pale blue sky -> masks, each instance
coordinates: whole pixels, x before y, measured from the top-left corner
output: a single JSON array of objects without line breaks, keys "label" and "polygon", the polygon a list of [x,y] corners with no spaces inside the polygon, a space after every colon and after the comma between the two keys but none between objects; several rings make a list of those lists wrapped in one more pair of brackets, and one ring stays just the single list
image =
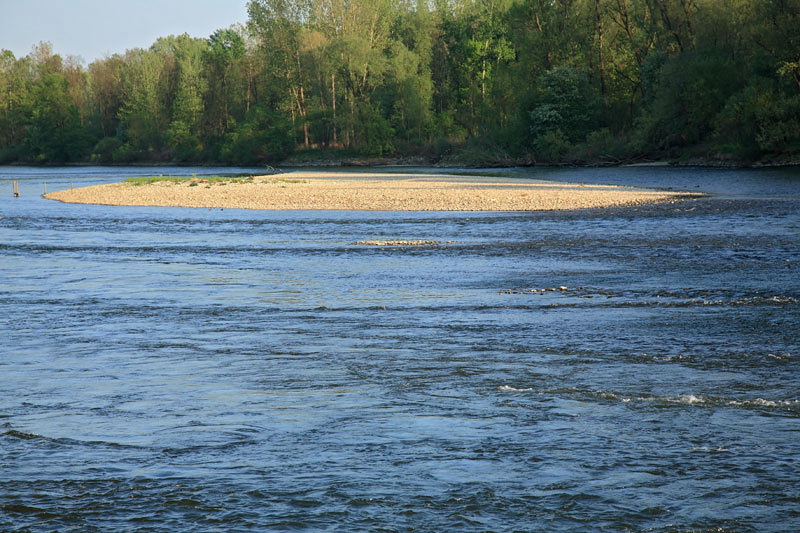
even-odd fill
[{"label": "pale blue sky", "polygon": [[186,33],[195,37],[208,37],[217,29],[226,28],[235,23],[245,23],[247,19],[246,6],[248,0],[0,0],[0,47],[10,50],[18,57],[26,56],[39,41],[51,41],[55,52],[65,57],[69,55],[81,56],[85,63],[132,48],[148,48],[158,37]]}]

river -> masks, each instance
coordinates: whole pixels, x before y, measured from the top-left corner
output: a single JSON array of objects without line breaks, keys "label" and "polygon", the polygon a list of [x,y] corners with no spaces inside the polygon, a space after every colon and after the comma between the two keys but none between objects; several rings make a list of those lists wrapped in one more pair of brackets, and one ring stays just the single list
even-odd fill
[{"label": "river", "polygon": [[[720,170],[690,168],[508,169],[503,174],[561,181],[645,186],[708,193],[706,198],[665,205],[602,210],[526,213],[478,213],[224,210],[73,205],[44,200],[40,193],[145,174],[246,172],[251,169],[34,168],[1,167],[0,177],[0,531],[682,531],[788,532],[800,529],[800,169]],[[378,239],[439,240],[441,246],[376,248],[353,243]],[[19,181],[20,198],[12,197],[11,180]]]}]

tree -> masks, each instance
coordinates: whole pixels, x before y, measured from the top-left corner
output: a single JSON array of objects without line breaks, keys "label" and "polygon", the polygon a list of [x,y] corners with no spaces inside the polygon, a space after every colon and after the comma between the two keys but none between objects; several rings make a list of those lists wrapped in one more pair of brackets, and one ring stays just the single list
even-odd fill
[{"label": "tree", "polygon": [[452,111],[457,119],[473,137],[497,128],[508,119],[504,113],[498,114],[494,95],[495,85],[500,69],[516,58],[516,51],[511,40],[508,13],[513,3],[506,0],[493,0],[489,2],[470,1],[455,5],[453,11],[446,11],[442,14],[441,27],[442,32],[436,49],[438,69],[433,76],[439,83],[436,109],[441,112]]},{"label": "tree", "polygon": [[86,70],[79,61],[55,54],[50,43],[41,43],[19,60],[9,51],[0,52],[0,161],[82,160],[93,143],[92,160],[104,162],[146,160],[257,162],[278,157],[298,146],[308,150],[334,148],[373,156],[394,153],[460,154],[468,160],[490,163],[512,155],[520,160],[616,160],[633,155],[731,154],[749,158],[783,158],[800,152],[800,0],[335,0],[249,0],[247,25],[220,29],[205,40],[182,35],[159,38],[148,50],[135,49],[94,62]]},{"label": "tree", "polygon": [[537,152],[545,159],[551,161],[558,161],[572,145],[584,141],[587,135],[598,126],[597,119],[600,99],[591,86],[586,73],[573,67],[564,66],[555,68],[542,76],[539,81],[539,93],[534,107],[530,114],[532,132]]},{"label": "tree", "polygon": [[125,67],[122,78],[123,93],[119,116],[123,137],[130,149],[143,155],[152,154],[163,147],[163,134],[169,122],[159,83],[164,66],[164,57],[153,50],[134,49],[127,52],[125,56]]},{"label": "tree", "polygon": [[241,89],[243,82],[240,65],[246,53],[245,41],[241,34],[233,28],[216,31],[209,39],[209,44],[204,54],[205,74],[207,91],[205,95],[205,117],[206,127],[210,134],[216,136],[221,136],[230,128],[232,121],[242,118],[241,112],[247,110],[243,102]]},{"label": "tree", "polygon": [[14,54],[8,50],[0,50],[0,164],[16,160],[19,155],[18,151],[26,133],[28,111],[30,103],[31,63],[28,58],[15,59]]},{"label": "tree", "polygon": [[390,74],[396,88],[396,95],[393,99],[392,121],[396,129],[407,141],[421,144],[431,142],[433,130],[433,84],[431,63],[433,59],[433,34],[435,30],[435,21],[425,0],[418,0],[414,6],[408,5],[396,19],[394,31],[398,42],[392,48]]},{"label": "tree", "polygon": [[281,114],[261,106],[254,106],[250,111],[246,120],[233,131],[227,134],[221,152],[222,158],[229,163],[248,165],[279,161],[287,157],[294,150],[294,142],[291,135],[291,123]]},{"label": "tree", "polygon": [[281,80],[288,95],[288,102],[293,124],[300,122],[303,133],[303,146],[308,147],[310,143],[306,98],[306,73],[302,67],[300,55],[300,43],[299,39],[303,22],[309,18],[310,6],[307,1],[275,0],[252,0],[248,3],[249,27],[252,33],[258,37],[261,51],[265,54],[267,67]]},{"label": "tree", "polygon": [[126,65],[124,60],[118,53],[110,57],[95,61],[89,65],[89,85],[93,96],[96,127],[102,137],[111,137],[117,135],[120,119],[120,109],[122,105],[123,91],[123,72]]},{"label": "tree", "polygon": [[78,107],[70,100],[69,85],[64,74],[54,72],[46,74],[34,84],[32,91],[33,95],[31,117],[24,141],[24,155],[30,160],[37,163],[52,162],[62,163],[77,160],[83,157],[88,148],[88,135],[81,125]]},{"label": "tree", "polygon": [[203,121],[203,99],[206,92],[206,81],[203,75],[203,57],[208,48],[208,42],[203,39],[192,38],[186,34],[158,39],[151,49],[164,58],[164,67],[161,78],[161,98],[168,116],[169,125],[166,131],[166,144],[174,152],[174,156],[178,161],[198,160],[203,147],[200,138]]}]

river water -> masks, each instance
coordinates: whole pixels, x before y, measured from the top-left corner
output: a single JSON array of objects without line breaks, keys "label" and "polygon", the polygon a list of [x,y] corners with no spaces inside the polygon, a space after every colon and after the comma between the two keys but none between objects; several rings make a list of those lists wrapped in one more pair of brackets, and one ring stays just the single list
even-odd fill
[{"label": "river water", "polygon": [[[799,531],[800,519],[800,170],[718,170],[658,168],[506,170],[507,175],[590,183],[613,183],[706,192],[711,196],[672,205],[553,213],[287,212],[70,205],[44,200],[41,191],[121,180],[133,174],[237,172],[248,169],[5,168],[0,173],[0,531]],[[353,242],[372,239],[427,239],[443,242],[439,247],[371,248]],[[11,179],[20,181],[20,198],[11,197]]]}]

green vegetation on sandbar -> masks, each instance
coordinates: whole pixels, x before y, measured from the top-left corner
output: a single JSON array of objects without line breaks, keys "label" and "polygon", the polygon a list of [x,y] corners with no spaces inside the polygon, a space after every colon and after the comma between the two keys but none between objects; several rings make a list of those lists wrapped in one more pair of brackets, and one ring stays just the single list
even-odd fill
[{"label": "green vegetation on sandbar", "polygon": [[[231,184],[252,183],[256,182],[254,176],[199,176],[195,175],[187,176],[160,176],[133,177],[126,179],[123,183],[135,186],[147,185],[157,183],[181,183],[190,182],[190,185],[198,184],[213,185],[224,185]],[[261,183],[278,183],[282,184],[301,183],[307,183],[307,180],[283,178],[284,177],[271,177],[261,179]]]},{"label": "green vegetation on sandbar", "polygon": [[156,183],[164,182],[173,183],[194,182],[208,184],[249,183],[255,181],[253,176],[242,177],[222,176],[212,175],[214,176],[199,176],[195,175],[187,176],[166,176],[161,175],[157,176],[133,177],[126,179],[124,183],[136,186],[146,185]]},{"label": "green vegetation on sandbar", "polygon": [[0,49],[0,163],[201,163],[249,165],[278,161],[367,164],[381,157],[466,166],[491,166],[541,163],[610,164],[660,159],[720,162],[800,163],[800,0],[402,0],[329,1],[325,0],[248,0],[248,20],[201,39],[184,35],[160,37],[148,49],[130,49],[83,65],[79,59],[57,55],[49,43],[42,43],[24,58]]}]

